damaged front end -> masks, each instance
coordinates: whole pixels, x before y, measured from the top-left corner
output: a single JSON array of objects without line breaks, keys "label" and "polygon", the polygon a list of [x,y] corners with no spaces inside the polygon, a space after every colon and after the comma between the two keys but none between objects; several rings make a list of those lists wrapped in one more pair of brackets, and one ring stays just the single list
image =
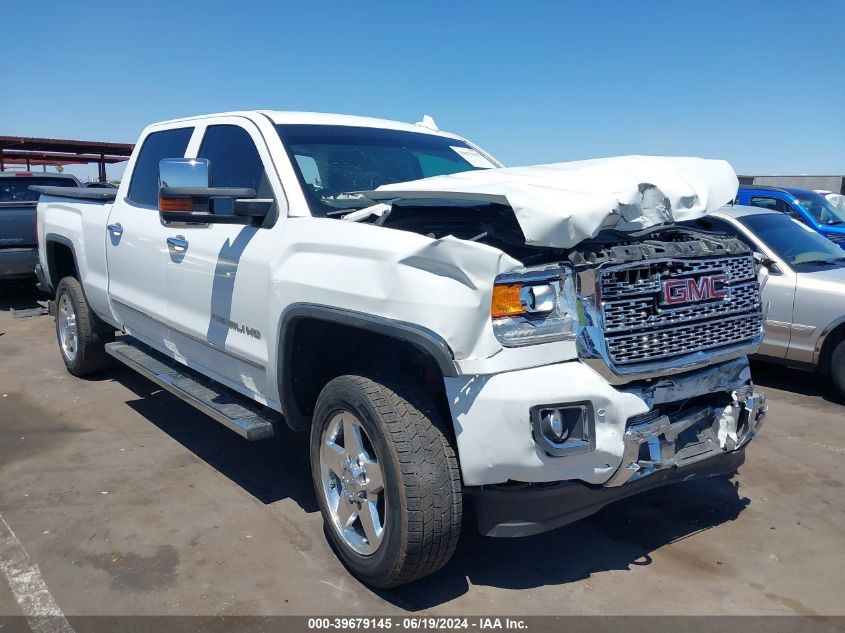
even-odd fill
[{"label": "damaged front end", "polygon": [[767,408],[765,394],[754,392],[746,363],[743,359],[714,367],[708,371],[663,382],[639,392],[651,404],[650,412],[628,418],[623,438],[622,464],[604,485],[608,487],[620,486],[662,470],[688,466],[724,453],[740,450],[757,434],[765,419]]},{"label": "damaged front end", "polygon": [[[595,439],[602,438],[614,415],[639,403],[645,412],[629,416],[622,422],[622,434],[612,433],[622,445],[621,462],[603,483],[589,483],[577,477],[534,483],[511,480],[501,484],[480,486],[472,491],[479,530],[484,535],[498,537],[520,537],[544,532],[576,521],[595,513],[610,503],[665,485],[734,474],[744,461],[746,447],[764,423],[767,408],[764,394],[754,391],[747,362],[742,358],[659,381],[644,381],[616,391],[624,403],[614,411],[612,400],[595,411],[596,423],[590,430],[597,435],[584,442],[591,450],[566,457],[555,457],[547,451],[544,466],[551,468],[568,460],[580,460],[581,476],[588,472],[589,465],[601,463],[607,443]],[[541,448],[542,442],[535,436],[536,446]]]},{"label": "damaged front end", "polygon": [[[736,174],[723,162],[645,157],[624,158],[460,174],[386,186],[366,196],[391,202],[377,213],[361,213],[379,226],[422,235],[451,248],[456,243],[502,253],[492,287],[475,284],[489,308],[484,351],[497,346],[490,355],[454,357],[460,373],[445,378],[446,396],[454,423],[464,485],[474,492],[481,532],[493,536],[524,536],[575,521],[618,499],[673,482],[733,473],[744,460],[744,449],[765,420],[765,396],[754,391],[746,358],[762,343],[764,321],[757,267],[748,245],[736,238],[679,225],[721,207],[736,194]],[[426,260],[426,271],[441,270]],[[419,256],[401,262],[417,265]]]},{"label": "damaged front end", "polygon": [[[744,448],[760,429],[766,414],[765,396],[754,391],[746,358],[762,341],[763,319],[756,265],[748,247],[734,238],[669,225],[634,235],[605,234],[566,252],[556,263],[536,266],[531,270],[499,274],[494,289],[493,328],[503,347],[512,349],[527,340],[553,340],[554,335],[567,338],[578,361],[491,377],[473,391],[453,391],[464,482],[481,485],[475,492],[481,532],[494,536],[519,536],[544,531],[588,516],[610,502],[664,484],[733,473],[744,460]],[[522,434],[530,421],[532,442]]]}]

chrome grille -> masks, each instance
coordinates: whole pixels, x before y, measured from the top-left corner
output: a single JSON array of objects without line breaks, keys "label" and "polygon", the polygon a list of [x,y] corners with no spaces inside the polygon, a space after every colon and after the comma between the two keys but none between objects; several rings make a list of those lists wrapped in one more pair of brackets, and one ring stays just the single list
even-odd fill
[{"label": "chrome grille", "polygon": [[[762,317],[754,260],[748,255],[735,257],[650,261],[641,264],[606,268],[599,273],[598,279],[605,343],[609,361],[616,365],[625,365],[651,361],[664,361],[702,351],[747,343],[761,333]],[[676,306],[661,304],[663,282],[673,279],[695,279],[703,275],[725,275],[727,297],[687,302]]]},{"label": "chrome grille", "polygon": [[729,284],[756,278],[752,257],[744,257],[718,258],[707,260],[649,262],[640,267],[606,270],[601,273],[601,294],[604,299],[659,292],[662,280],[671,277],[684,277],[714,273],[726,273]]},{"label": "chrome grille", "polygon": [[762,329],[762,316],[759,312],[741,316],[641,333],[613,337],[608,339],[608,350],[615,363],[624,364],[665,359],[673,357],[736,344],[754,338]]},{"label": "chrome grille", "polygon": [[704,319],[731,315],[753,310],[759,306],[759,297],[757,281],[740,284],[729,289],[729,298],[686,305],[682,307],[669,310],[659,307],[656,297],[638,297],[605,303],[603,307],[605,328],[606,332],[630,331],[632,324],[639,326],[667,326]]}]

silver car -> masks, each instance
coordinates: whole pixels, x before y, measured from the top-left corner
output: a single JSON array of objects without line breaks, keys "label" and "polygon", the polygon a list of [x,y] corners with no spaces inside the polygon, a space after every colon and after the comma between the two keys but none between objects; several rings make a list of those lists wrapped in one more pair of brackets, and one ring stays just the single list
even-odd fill
[{"label": "silver car", "polygon": [[758,258],[768,270],[768,279],[763,291],[763,302],[768,307],[765,338],[757,354],[762,359],[816,372],[829,377],[840,397],[845,398],[845,257],[841,248],[818,233],[785,214],[755,207],[729,206],[691,223],[694,227],[736,235],[750,245]]}]

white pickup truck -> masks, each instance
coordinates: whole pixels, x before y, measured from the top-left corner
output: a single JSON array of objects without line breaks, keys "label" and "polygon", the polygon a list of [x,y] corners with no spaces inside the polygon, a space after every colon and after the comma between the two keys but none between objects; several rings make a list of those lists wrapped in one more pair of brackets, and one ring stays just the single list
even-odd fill
[{"label": "white pickup truck", "polygon": [[505,169],[483,150],[461,137],[439,131],[429,117],[415,125],[352,116],[256,111],[194,117],[152,125],[142,132],[118,190],[42,188],[38,211],[39,277],[43,287],[54,290],[59,347],[68,370],[77,377],[106,369],[113,356],[252,441],[293,430],[309,430],[313,481],[330,540],[348,569],[373,586],[395,586],[428,575],[447,563],[459,539],[463,500],[473,500],[480,532],[493,536],[523,536],[554,528],[595,512],[611,501],[668,483],[735,472],[765,415],[764,396],[753,389],[746,357],[763,339],[758,269],[748,248],[735,237],[675,225],[713,211],[735,196],[737,178],[728,163],[688,158],[627,157]]}]

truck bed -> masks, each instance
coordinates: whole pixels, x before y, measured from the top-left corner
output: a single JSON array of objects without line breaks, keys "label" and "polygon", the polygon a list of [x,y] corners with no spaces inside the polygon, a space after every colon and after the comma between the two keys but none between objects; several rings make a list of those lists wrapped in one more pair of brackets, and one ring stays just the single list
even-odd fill
[{"label": "truck bed", "polygon": [[77,188],[53,186],[32,186],[31,189],[45,195],[53,197],[60,197],[76,199],[106,202],[114,201],[117,193],[117,189],[104,189],[84,187]]}]

